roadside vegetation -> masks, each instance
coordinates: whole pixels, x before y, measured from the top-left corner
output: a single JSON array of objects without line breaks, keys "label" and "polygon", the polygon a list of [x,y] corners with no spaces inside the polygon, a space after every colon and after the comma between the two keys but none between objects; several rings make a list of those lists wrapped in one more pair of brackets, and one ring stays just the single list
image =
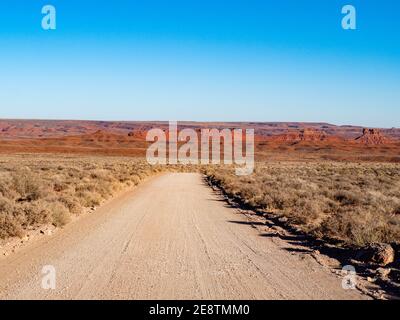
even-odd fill
[{"label": "roadside vegetation", "polygon": [[0,158],[0,239],[16,236],[21,236],[28,230],[33,229],[41,225],[52,224],[58,227],[64,225],[70,221],[72,216],[76,216],[99,205],[105,200],[126,188],[139,184],[145,178],[162,170],[161,167],[151,166],[143,159],[104,157],[85,157],[45,156],[33,155],[31,156],[5,156]]},{"label": "roadside vegetation", "polygon": [[318,238],[333,239],[348,244],[362,246],[373,243],[400,243],[400,165],[387,163],[349,163],[320,161],[311,163],[287,162],[263,162],[257,163],[254,173],[250,176],[239,177],[235,175],[234,168],[223,166],[206,168],[205,173],[211,183],[223,189],[227,196],[254,209],[272,213],[282,217],[290,225]]},{"label": "roadside vegetation", "polygon": [[[337,240],[347,244],[362,246],[373,243],[400,243],[400,164],[390,163],[351,163],[326,161],[312,162],[258,162],[252,176],[236,176],[234,167],[226,166],[210,166],[202,167],[209,181],[223,189],[227,196],[254,209],[282,217],[290,225],[318,238]],[[69,222],[71,218],[96,207],[106,200],[123,190],[136,185],[146,178],[164,170],[193,172],[200,168],[195,166],[151,166],[142,158],[85,156],[16,155],[0,157],[0,239],[23,235],[27,231],[48,224],[60,227]]]}]

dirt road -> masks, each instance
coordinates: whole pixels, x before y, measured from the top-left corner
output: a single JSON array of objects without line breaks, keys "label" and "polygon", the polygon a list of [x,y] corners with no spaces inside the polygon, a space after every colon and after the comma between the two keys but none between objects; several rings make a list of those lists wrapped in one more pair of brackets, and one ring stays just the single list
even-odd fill
[{"label": "dirt road", "polygon": [[[359,299],[366,298],[356,291],[341,289],[341,279],[321,266],[312,258],[305,258],[287,251],[268,237],[261,236],[257,230],[248,225],[246,218],[228,206],[203,183],[200,174],[177,173],[164,175],[149,181],[134,191],[129,192],[113,200],[94,213],[83,217],[52,236],[47,236],[11,256],[0,260],[0,298],[67,299]],[[53,265],[56,271],[56,290],[42,290],[42,267],[46,265]]]}]

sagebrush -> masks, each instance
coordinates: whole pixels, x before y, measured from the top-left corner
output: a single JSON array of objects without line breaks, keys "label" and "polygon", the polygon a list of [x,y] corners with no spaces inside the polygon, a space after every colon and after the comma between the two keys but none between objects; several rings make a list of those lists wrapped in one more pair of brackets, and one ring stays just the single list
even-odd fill
[{"label": "sagebrush", "polygon": [[207,167],[205,172],[211,182],[223,188],[227,195],[254,208],[286,217],[289,223],[317,237],[336,239],[350,244],[363,245],[375,242],[400,242],[400,164],[378,163],[349,163],[320,161],[311,163],[287,162],[265,162],[257,163],[254,173],[250,176],[240,177],[235,175],[233,167]]},{"label": "sagebrush", "polygon": [[119,191],[127,187],[136,185],[146,177],[160,171],[161,167],[151,166],[143,159],[103,157],[85,157],[47,156],[9,156],[0,158],[0,239],[15,236],[22,236],[26,230],[45,224],[52,224],[56,226],[63,226],[70,220],[72,215],[78,215],[88,208],[93,208]]}]

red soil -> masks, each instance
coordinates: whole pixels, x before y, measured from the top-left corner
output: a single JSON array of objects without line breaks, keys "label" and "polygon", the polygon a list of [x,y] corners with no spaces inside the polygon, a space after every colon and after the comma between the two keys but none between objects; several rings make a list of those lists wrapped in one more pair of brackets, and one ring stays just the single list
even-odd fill
[{"label": "red soil", "polygon": [[[324,159],[362,161],[393,161],[400,162],[400,129],[364,129],[360,127],[348,126],[337,126],[321,123],[213,123],[179,122],[179,128],[192,128],[198,131],[204,128],[243,128],[255,128],[256,158],[260,159],[305,160]],[[54,153],[135,156],[144,156],[149,143],[145,141],[146,134],[149,129],[156,127],[168,132],[168,122],[116,122],[94,121],[63,121],[41,120],[0,120],[0,153]]]}]

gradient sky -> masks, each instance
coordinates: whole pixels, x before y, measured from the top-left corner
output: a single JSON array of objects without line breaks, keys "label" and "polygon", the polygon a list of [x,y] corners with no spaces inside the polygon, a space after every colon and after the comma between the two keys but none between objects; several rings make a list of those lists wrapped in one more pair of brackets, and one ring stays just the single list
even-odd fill
[{"label": "gradient sky", "polygon": [[[11,118],[134,120],[265,121],[314,121],[382,127],[400,127],[400,0],[351,0],[347,1],[325,0],[236,1],[148,0],[144,1],[36,0],[0,0],[0,118]],[[41,27],[41,7],[51,3],[57,8],[57,31],[44,31]],[[353,4],[357,10],[357,31],[348,31],[341,29],[341,7],[347,4]]]}]

